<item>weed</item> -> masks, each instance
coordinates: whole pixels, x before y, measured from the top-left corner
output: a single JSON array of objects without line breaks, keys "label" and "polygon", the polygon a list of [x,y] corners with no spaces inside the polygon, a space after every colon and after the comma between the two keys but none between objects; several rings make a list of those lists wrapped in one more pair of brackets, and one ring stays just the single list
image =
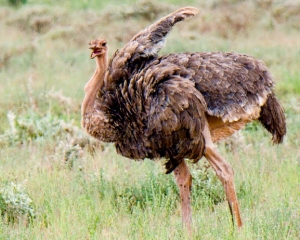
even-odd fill
[{"label": "weed", "polygon": [[32,221],[36,214],[34,208],[32,199],[28,195],[25,188],[25,184],[16,184],[12,182],[2,184],[0,191],[0,207],[1,215],[5,220],[6,222],[10,223],[14,223],[18,222],[22,219],[25,219],[27,221]]},{"label": "weed", "polygon": [[22,4],[26,4],[27,2],[27,0],[7,0],[8,4],[15,7],[21,5]]},{"label": "weed", "polygon": [[150,173],[145,176],[142,181],[136,186],[129,186],[124,189],[118,196],[119,204],[124,204],[126,209],[131,213],[137,208],[144,210],[151,206],[156,206],[165,210],[170,211],[174,211],[174,209],[177,205],[176,201],[174,201],[178,195],[176,185],[172,179],[166,177],[165,174],[159,173]]},{"label": "weed", "polygon": [[207,161],[203,159],[196,165],[191,169],[191,173],[193,177],[193,189],[192,191],[194,199],[195,199],[197,208],[200,206],[200,209],[203,205],[213,207],[219,203],[225,200],[223,188],[213,169],[212,169]]}]

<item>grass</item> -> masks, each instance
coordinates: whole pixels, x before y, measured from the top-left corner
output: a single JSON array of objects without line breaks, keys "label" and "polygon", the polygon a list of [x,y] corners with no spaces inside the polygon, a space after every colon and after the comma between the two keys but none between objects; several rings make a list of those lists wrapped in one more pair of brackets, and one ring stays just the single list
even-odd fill
[{"label": "grass", "polygon": [[[257,123],[251,123],[237,135],[219,144],[219,151],[234,167],[236,188],[240,201],[244,227],[239,233],[232,227],[228,208],[221,185],[205,161],[190,166],[193,176],[193,205],[194,233],[191,239],[300,239],[300,208],[299,175],[300,165],[299,138],[300,106],[299,65],[300,57],[299,11],[300,5],[296,0],[292,8],[289,1],[242,1],[230,0],[204,1],[196,0],[184,1],[170,0],[163,2],[143,1],[48,1],[30,0],[16,7],[10,6],[7,1],[2,0],[0,10],[0,196],[0,206],[2,217],[0,221],[0,239],[189,239],[182,227],[179,203],[179,194],[172,175],[165,175],[162,163],[149,161],[135,162],[117,155],[112,145],[98,143],[83,133],[80,127],[80,106],[83,96],[83,86],[94,71],[94,62],[89,59],[88,43],[93,37],[107,37],[111,55],[136,33],[157,19],[181,6],[192,5],[201,9],[198,17],[177,25],[169,36],[162,54],[185,51],[232,51],[245,53],[264,60],[276,79],[276,92],[286,112],[288,133],[282,145],[272,147],[270,135]],[[26,208],[31,199],[30,207],[34,213],[31,217],[16,209],[14,199],[18,207]]]}]

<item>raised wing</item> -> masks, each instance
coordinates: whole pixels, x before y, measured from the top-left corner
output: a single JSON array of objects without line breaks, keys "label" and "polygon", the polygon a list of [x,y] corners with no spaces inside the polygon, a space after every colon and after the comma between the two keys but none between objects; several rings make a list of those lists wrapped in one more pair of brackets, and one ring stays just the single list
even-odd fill
[{"label": "raised wing", "polygon": [[167,34],[171,31],[172,27],[178,22],[182,21],[189,17],[195,16],[198,12],[198,9],[191,7],[186,7],[178,10],[170,14],[151,25],[147,28],[141,31],[130,40],[123,48],[116,52],[110,62],[108,69],[109,70],[108,79],[109,82],[117,82],[123,79],[128,79],[135,71],[135,70],[139,69],[150,60],[156,57],[158,52],[164,45],[165,38]]}]

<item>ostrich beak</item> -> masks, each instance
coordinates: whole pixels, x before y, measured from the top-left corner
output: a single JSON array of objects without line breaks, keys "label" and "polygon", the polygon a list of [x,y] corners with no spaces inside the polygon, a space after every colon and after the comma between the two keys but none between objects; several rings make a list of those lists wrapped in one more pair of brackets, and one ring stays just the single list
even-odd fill
[{"label": "ostrich beak", "polygon": [[102,53],[102,50],[99,48],[95,46],[90,46],[92,47],[88,48],[92,50],[90,57],[92,59],[96,57],[97,56]]}]

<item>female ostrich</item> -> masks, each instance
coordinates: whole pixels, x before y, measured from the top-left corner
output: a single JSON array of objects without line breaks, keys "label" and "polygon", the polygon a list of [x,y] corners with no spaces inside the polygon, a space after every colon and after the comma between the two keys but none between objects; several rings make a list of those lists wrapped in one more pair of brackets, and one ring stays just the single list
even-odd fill
[{"label": "female ostrich", "polygon": [[132,159],[157,158],[164,158],[168,160],[165,165],[167,173],[174,171],[176,182],[180,191],[183,222],[190,228],[191,224],[191,216],[190,199],[192,178],[184,159],[186,158],[196,162],[203,156],[208,160],[224,187],[232,216],[238,227],[242,227],[242,222],[234,185],[232,168],[221,156],[215,148],[214,143],[233,134],[247,123],[258,119],[273,136],[273,143],[281,143],[286,132],[284,112],[273,92],[274,81],[263,62],[252,57],[240,54],[215,52],[209,53],[187,53],[171,54],[159,57],[157,53],[163,47],[165,38],[168,33],[176,23],[197,14],[197,9],[190,7],[186,7],[168,15],[137,34],[120,50],[116,52],[108,64],[107,54],[108,50],[106,41],[102,39],[90,41],[91,58],[96,58],[97,67],[94,74],[85,87],[85,96],[82,106],[82,127],[91,135],[102,141],[114,143],[119,154]]}]

